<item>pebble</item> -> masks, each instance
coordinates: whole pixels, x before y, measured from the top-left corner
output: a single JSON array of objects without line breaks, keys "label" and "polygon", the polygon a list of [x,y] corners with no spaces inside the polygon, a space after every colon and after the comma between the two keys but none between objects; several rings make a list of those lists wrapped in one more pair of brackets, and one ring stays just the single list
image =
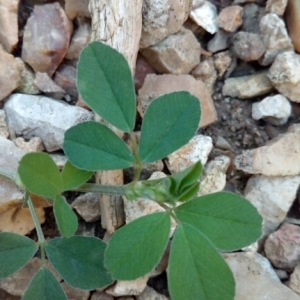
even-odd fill
[{"label": "pebble", "polygon": [[150,46],[154,45],[158,43],[170,35],[178,32],[183,24],[187,19],[189,14],[190,6],[190,0],[171,0],[167,1],[155,0],[143,0],[142,12],[143,22],[141,39],[140,40],[140,48],[146,48]]},{"label": "pebble", "polygon": [[230,37],[233,34],[223,31],[225,30],[220,29],[219,28],[213,38],[209,40],[207,47],[208,51],[214,53],[219,51],[224,50],[228,48],[228,41]]},{"label": "pebble", "polygon": [[287,223],[283,223],[279,229],[275,232],[269,235],[265,242],[264,249],[266,256],[272,263],[276,267],[281,269],[290,270],[294,269],[300,258],[300,227],[292,224]]},{"label": "pebble", "polygon": [[243,76],[230,78],[226,79],[223,87],[222,92],[224,96],[236,97],[241,99],[245,99],[252,98],[269,93],[274,89],[273,85],[267,76],[267,71],[259,72],[252,75]]},{"label": "pebble", "polygon": [[232,56],[230,52],[228,51],[224,51],[222,52],[217,53],[212,57],[214,57],[214,61],[215,67],[218,73],[218,77],[221,78],[222,78],[224,74],[227,70],[231,64],[232,60]]},{"label": "pebble", "polygon": [[260,26],[259,26],[261,18],[265,15],[265,9],[259,5],[255,3],[250,3],[252,4],[247,4],[243,6],[243,19],[242,30],[248,32],[255,33],[259,34],[260,32]]},{"label": "pebble", "polygon": [[[288,0],[268,0],[266,4],[266,12],[274,13],[278,15],[279,16],[283,16],[284,13],[288,2]],[[292,0],[291,2],[293,2]]]},{"label": "pebble", "polygon": [[261,18],[260,24],[260,33],[264,44],[266,49],[266,51],[263,57],[260,62],[262,66],[266,66],[271,64],[273,62],[277,55],[286,51],[292,51],[293,47],[284,22],[279,16],[274,13],[270,13]]},{"label": "pebble", "polygon": [[293,272],[290,276],[288,283],[287,281],[287,286],[291,289],[296,293],[299,295],[300,295],[300,263],[298,262],[296,266],[293,271]]},{"label": "pebble", "polygon": [[81,122],[93,119],[93,114],[82,108],[74,106],[42,96],[37,96],[21,94],[12,94],[7,100],[4,107],[7,117],[7,123],[18,135],[22,135],[26,138],[37,136],[43,140],[46,150],[50,152],[61,149],[63,144],[64,134],[66,130],[80,122]]},{"label": "pebble", "polygon": [[100,219],[101,217],[100,201],[99,194],[97,193],[93,193],[89,192],[83,194],[79,196],[73,201],[71,205],[82,218],[87,222],[94,222]]},{"label": "pebble", "polygon": [[200,102],[202,111],[202,116],[200,122],[199,127],[203,127],[209,125],[217,120],[217,116],[214,104],[208,89],[204,83],[200,80],[196,80],[193,76],[189,75],[174,75],[168,74],[160,75],[151,74],[147,75],[143,86],[138,92],[138,107],[137,107],[139,114],[143,117],[146,110],[151,101],[158,97],[163,95],[169,93],[177,91],[187,91],[198,98]]},{"label": "pebble", "polygon": [[234,6],[230,6],[223,8],[218,17],[218,26],[224,30],[228,32],[235,32],[242,24],[243,10],[244,9],[240,6],[232,5]]},{"label": "pebble", "polygon": [[25,141],[24,138],[20,137],[19,137],[15,139],[14,142],[16,146],[22,149],[26,152],[40,152],[44,151],[44,146],[41,138],[39,137],[34,137],[29,140],[30,141]]},{"label": "pebble", "polygon": [[198,0],[192,0],[192,7],[190,13],[190,17],[192,20],[211,34],[215,34],[216,33],[218,29],[217,20],[217,10],[216,6],[212,3],[208,1]]},{"label": "pebble", "polygon": [[248,181],[244,193],[244,197],[250,201],[257,209],[264,221],[263,226],[263,236],[266,236],[271,233],[283,222],[287,215],[287,214],[296,198],[297,193],[300,183],[300,176],[268,176],[261,175],[257,176],[252,176]]},{"label": "pebble", "polygon": [[233,40],[233,49],[236,56],[238,58],[246,62],[258,60],[265,52],[265,47],[263,43],[259,34],[251,33],[241,31],[234,35]]},{"label": "pebble", "polygon": [[252,108],[252,119],[257,120],[263,119],[267,122],[273,125],[278,126],[282,125],[286,123],[291,114],[292,108],[290,101],[282,95],[278,94],[278,95],[266,97],[261,102],[253,103]]},{"label": "pebble", "polygon": [[212,149],[213,148],[212,139],[211,137],[202,135],[196,135],[184,146],[178,150],[174,152],[167,157],[166,163],[171,173],[174,174],[178,173],[184,170],[196,162],[201,161],[202,165],[204,166],[208,160],[208,156]]},{"label": "pebble", "polygon": [[0,6],[0,43],[8,53],[11,53],[17,45],[19,39],[18,34],[18,18],[19,0],[10,0],[8,1],[1,1]]},{"label": "pebble", "polygon": [[0,93],[0,102],[6,97],[11,94],[14,90],[20,86],[21,82],[21,78],[20,74],[21,70],[21,67],[17,60],[14,57],[14,56],[6,52],[0,44],[0,80],[1,84]]},{"label": "pebble", "polygon": [[300,152],[300,124],[295,124],[290,126],[287,132],[269,141],[263,146],[255,149],[242,151],[242,154],[236,156],[234,163],[236,168],[250,174],[260,174],[268,176],[279,176],[300,175],[300,157],[298,153]]},{"label": "pebble", "polygon": [[50,76],[54,73],[58,66],[62,61],[68,50],[70,40],[73,30],[73,25],[58,2],[40,5],[35,5],[31,16],[28,18],[27,23],[24,29],[22,53],[22,59],[32,67],[35,71],[44,72]]},{"label": "pebble", "polygon": [[58,68],[56,72],[55,71],[54,81],[57,85],[69,95],[73,97],[75,99],[77,99],[79,95],[78,92],[76,84],[77,80],[77,73],[76,68],[70,65],[62,63]]},{"label": "pebble", "polygon": [[68,18],[73,19],[76,17],[84,17],[91,18],[91,16],[88,7],[90,0],[65,0],[65,12],[68,17]]},{"label": "pebble", "polygon": [[182,74],[187,74],[200,63],[200,54],[201,46],[192,32],[186,28],[182,27],[177,33],[170,35],[162,41],[155,45],[145,49],[141,50],[142,55],[146,58],[150,65],[158,72],[177,75]]},{"label": "pebble", "polygon": [[148,286],[146,286],[146,287],[142,293],[135,298],[138,300],[168,300],[168,298],[167,297],[163,295],[158,293],[157,291],[152,288]]},{"label": "pebble", "polygon": [[237,253],[232,253],[224,254],[224,258],[232,270],[236,284],[236,289],[235,300],[250,300],[259,299],[269,300],[280,299],[299,300],[300,297],[286,286],[282,284],[272,267],[269,261],[264,257],[258,253],[248,252],[244,253],[241,252]]},{"label": "pebble", "polygon": [[0,109],[0,136],[6,138],[8,138],[9,134],[8,128],[6,122],[6,115],[4,110]]},{"label": "pebble", "polygon": [[278,55],[275,60],[268,72],[268,77],[271,81],[274,86],[283,96],[287,97],[291,101],[299,103],[300,101],[300,55],[290,51],[289,52],[285,52]]}]

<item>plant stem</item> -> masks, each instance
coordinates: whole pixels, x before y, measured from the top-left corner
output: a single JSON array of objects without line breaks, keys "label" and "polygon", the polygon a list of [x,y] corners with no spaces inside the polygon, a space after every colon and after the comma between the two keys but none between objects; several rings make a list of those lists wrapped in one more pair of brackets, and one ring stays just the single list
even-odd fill
[{"label": "plant stem", "polygon": [[130,135],[130,139],[132,143],[134,158],[135,156],[134,171],[134,175],[133,182],[137,182],[139,179],[141,173],[142,167],[142,163],[139,156],[138,145],[136,139],[136,138],[133,132],[131,132]]},{"label": "plant stem", "polygon": [[126,185],[120,186],[103,185],[90,183],[86,183],[75,189],[72,189],[72,191],[87,192],[95,192],[109,194],[116,194],[121,195],[125,194],[126,189]]},{"label": "plant stem", "polygon": [[26,199],[32,217],[36,230],[41,251],[41,257],[43,264],[45,261],[45,239],[40,223],[35,210],[34,206],[30,197],[26,192],[28,199]]}]

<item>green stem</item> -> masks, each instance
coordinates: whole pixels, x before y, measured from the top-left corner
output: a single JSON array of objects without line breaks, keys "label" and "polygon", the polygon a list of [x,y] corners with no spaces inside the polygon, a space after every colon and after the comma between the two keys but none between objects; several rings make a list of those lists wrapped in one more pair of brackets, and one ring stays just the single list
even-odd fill
[{"label": "green stem", "polygon": [[37,215],[33,204],[31,199],[27,192],[26,192],[25,196],[27,201],[28,206],[33,220],[36,230],[41,251],[41,257],[43,264],[45,261],[45,239],[40,223]]},{"label": "green stem", "polygon": [[130,135],[130,139],[132,143],[134,158],[135,156],[134,171],[134,175],[133,182],[137,182],[139,180],[142,168],[142,163],[139,156],[138,145],[136,139],[136,138],[133,132],[131,132]]},{"label": "green stem", "polygon": [[126,185],[120,186],[101,185],[97,184],[90,183],[86,183],[75,189],[72,189],[72,191],[87,192],[95,192],[109,194],[116,194],[121,195],[125,194],[126,189]]},{"label": "green stem", "polygon": [[180,221],[177,218],[174,212],[174,207],[170,207],[167,205],[163,203],[157,202],[155,203],[157,203],[166,210],[166,211],[179,225]]}]

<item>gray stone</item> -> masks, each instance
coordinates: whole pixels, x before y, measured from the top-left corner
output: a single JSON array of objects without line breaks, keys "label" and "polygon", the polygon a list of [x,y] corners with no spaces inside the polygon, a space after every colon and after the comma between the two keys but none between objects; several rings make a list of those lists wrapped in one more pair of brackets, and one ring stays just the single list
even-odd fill
[{"label": "gray stone", "polygon": [[250,61],[258,60],[265,52],[265,47],[263,43],[259,34],[251,33],[241,31],[234,35],[233,44],[233,49],[236,55],[236,57],[242,60],[247,62]]},{"label": "gray stone", "polygon": [[198,25],[205,29],[208,32],[212,34],[216,33],[218,28],[217,21],[217,9],[215,5],[208,1],[204,0],[192,0],[192,7],[190,13],[190,18],[195,21]]},{"label": "gray stone", "polygon": [[248,181],[244,193],[244,197],[250,201],[257,209],[264,221],[263,226],[263,235],[265,236],[273,232],[283,221],[286,217],[289,210],[295,200],[300,183],[300,176],[270,176],[253,176]]},{"label": "gray stone", "polygon": [[256,120],[263,119],[269,123],[276,126],[282,125],[286,123],[291,114],[292,109],[291,104],[286,98],[279,94],[278,95],[266,97],[262,101],[252,104],[252,118]]},{"label": "gray stone", "polygon": [[243,15],[243,21],[242,30],[248,32],[256,33],[260,33],[260,29],[259,26],[261,18],[265,15],[265,9],[259,5],[255,3],[250,3],[252,4],[248,4],[244,5],[243,10],[244,14]]},{"label": "gray stone", "polygon": [[148,286],[147,286],[143,292],[135,298],[138,300],[167,300],[169,299],[165,296],[157,292],[152,288]]},{"label": "gray stone", "polygon": [[89,192],[81,195],[75,199],[71,206],[75,209],[80,216],[87,222],[93,222],[99,220],[101,216],[100,203],[99,194],[97,193],[93,193]]},{"label": "gray stone", "polygon": [[158,43],[168,36],[175,33],[179,31],[181,27],[188,17],[189,12],[190,8],[190,0],[170,0],[166,1],[156,0],[145,0],[142,7],[143,21],[142,33],[140,43],[140,48],[145,48]]},{"label": "gray stone", "polygon": [[283,52],[293,50],[293,46],[288,34],[284,21],[277,15],[273,13],[269,13],[263,17],[260,22],[260,31],[263,42],[266,48],[266,52],[260,62],[264,66],[270,65],[273,62],[277,55]]},{"label": "gray stone", "polygon": [[232,35],[232,33],[225,32],[224,30],[220,29],[219,29],[214,36],[209,42],[207,46],[208,51],[214,53],[219,51],[224,50],[228,48],[228,41],[229,39]]},{"label": "gray stone", "polygon": [[174,152],[167,157],[166,163],[171,173],[174,174],[178,173],[184,170],[200,160],[203,166],[207,162],[208,156],[213,147],[212,141],[211,137],[202,135],[196,135],[184,146],[178,150]]},{"label": "gray stone", "polygon": [[287,223],[283,223],[281,227],[275,232],[269,235],[265,242],[264,249],[267,257],[275,267],[289,271],[293,269],[299,261],[300,257],[300,227],[292,224]]},{"label": "gray stone", "polygon": [[153,68],[157,71],[161,73],[167,73],[176,75],[183,74],[187,74],[195,67],[199,64],[200,60],[200,53],[201,47],[199,43],[193,33],[189,30],[182,27],[177,33],[170,35],[162,41],[155,45],[145,49],[141,49],[141,52]]},{"label": "gray stone", "polygon": [[224,96],[236,97],[242,99],[252,98],[269,93],[274,89],[273,85],[267,76],[267,72],[263,72],[250,75],[226,79],[222,91]]},{"label": "gray stone", "polygon": [[6,138],[8,138],[9,134],[6,122],[6,115],[4,110],[0,109],[0,136]]},{"label": "gray stone", "polygon": [[7,120],[8,126],[12,127],[16,134],[21,135],[28,139],[35,136],[41,137],[47,151],[51,152],[62,148],[65,131],[76,124],[93,118],[93,114],[90,112],[82,108],[69,105],[65,103],[41,96],[37,96],[20,94],[12,94],[7,100],[5,104],[4,109],[7,115]]},{"label": "gray stone", "polygon": [[235,296],[234,300],[272,300],[277,299],[284,300],[300,300],[299,296],[280,282],[278,277],[272,267],[269,261],[258,253],[250,253],[252,252],[244,253],[238,253],[224,254],[225,260],[229,265],[233,273],[236,283]]},{"label": "gray stone", "polygon": [[275,60],[268,72],[268,76],[274,86],[283,96],[287,97],[291,101],[299,103],[300,101],[300,55],[293,52],[285,52],[278,55]]},{"label": "gray stone", "polygon": [[250,174],[260,174],[268,176],[279,176],[300,175],[300,124],[295,124],[289,128],[287,132],[269,141],[263,146],[255,149],[243,151],[240,155],[236,156],[234,164],[235,164],[236,168]]}]

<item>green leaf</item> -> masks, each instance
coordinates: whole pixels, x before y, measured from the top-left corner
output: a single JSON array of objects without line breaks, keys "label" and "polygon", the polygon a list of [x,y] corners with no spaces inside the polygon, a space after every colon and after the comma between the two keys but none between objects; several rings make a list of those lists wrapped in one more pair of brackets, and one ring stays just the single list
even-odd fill
[{"label": "green leaf", "polygon": [[104,119],[116,127],[128,133],[133,130],[135,123],[136,108],[135,91],[131,72],[128,64],[124,56],[111,47],[100,42],[93,42],[86,47],[81,53],[78,65],[78,81],[77,85],[80,94],[84,100],[90,107],[94,111]]},{"label": "green leaf", "polygon": [[37,252],[38,248],[37,244],[32,240],[24,236],[12,233],[4,232],[0,232],[0,278],[4,278],[9,276],[17,271],[30,261],[33,256]]},{"label": "green leaf", "polygon": [[167,245],[169,238],[171,222],[168,214],[164,212],[159,212],[136,219],[120,229],[113,235],[108,244],[105,254],[105,265],[113,278],[121,280],[133,280],[146,274],[155,268],[162,256]]},{"label": "green leaf", "polygon": [[107,127],[97,122],[90,121],[79,124],[67,130],[65,134],[65,138],[63,146],[64,151],[73,165],[77,167],[88,171],[109,170],[128,168],[133,165],[134,158],[133,155],[123,140],[122,140],[111,130]]},{"label": "green leaf", "polygon": [[234,278],[230,269],[222,257],[207,238],[203,234],[193,227],[186,223],[182,223],[177,228],[172,241],[168,267],[167,271],[168,277],[169,289],[172,300],[200,299],[203,300],[234,300],[235,288]]},{"label": "green leaf", "polygon": [[247,200],[238,195],[227,192],[220,192],[218,193],[210,194],[191,200],[176,208],[175,213],[178,219],[182,222],[186,222],[196,228],[209,238],[218,249],[229,251],[240,249],[254,242],[259,239],[262,233],[262,218],[259,214],[254,206]]},{"label": "green leaf", "polygon": [[59,195],[55,198],[54,203],[54,213],[56,222],[58,226],[58,228],[62,236],[66,237],[70,237],[74,235],[78,227],[78,220],[76,215],[73,211],[71,207],[67,202],[64,196]]},{"label": "green leaf", "polygon": [[198,128],[200,117],[200,104],[198,99],[187,92],[181,91],[183,92],[176,92],[164,95],[152,101],[147,110],[144,117],[141,130],[140,146],[139,148],[141,160],[146,163],[150,163],[165,157],[185,145],[195,134]]},{"label": "green leaf", "polygon": [[41,268],[35,275],[31,281],[24,294],[21,300],[32,300],[36,299],[43,300],[67,300],[67,297],[61,286],[55,277],[51,272],[51,271],[46,268]]},{"label": "green leaf", "polygon": [[62,184],[61,175],[58,168],[52,159],[48,154],[41,152],[34,153],[29,153],[23,156],[19,164],[18,173],[21,179],[27,190],[35,194],[46,197],[53,198],[58,195],[62,193]]},{"label": "green leaf", "polygon": [[63,190],[65,191],[73,189],[78,187],[86,182],[93,174],[93,172],[92,172],[81,170],[74,166],[68,161],[65,165],[63,170],[61,174],[63,183]]},{"label": "green leaf", "polygon": [[112,283],[112,279],[103,265],[104,255],[104,251],[106,247],[105,243],[99,239],[94,237],[76,236],[68,238],[56,238],[49,241],[45,247],[48,258],[53,266],[63,279],[70,285],[77,288],[85,290],[92,290],[105,287]]}]

